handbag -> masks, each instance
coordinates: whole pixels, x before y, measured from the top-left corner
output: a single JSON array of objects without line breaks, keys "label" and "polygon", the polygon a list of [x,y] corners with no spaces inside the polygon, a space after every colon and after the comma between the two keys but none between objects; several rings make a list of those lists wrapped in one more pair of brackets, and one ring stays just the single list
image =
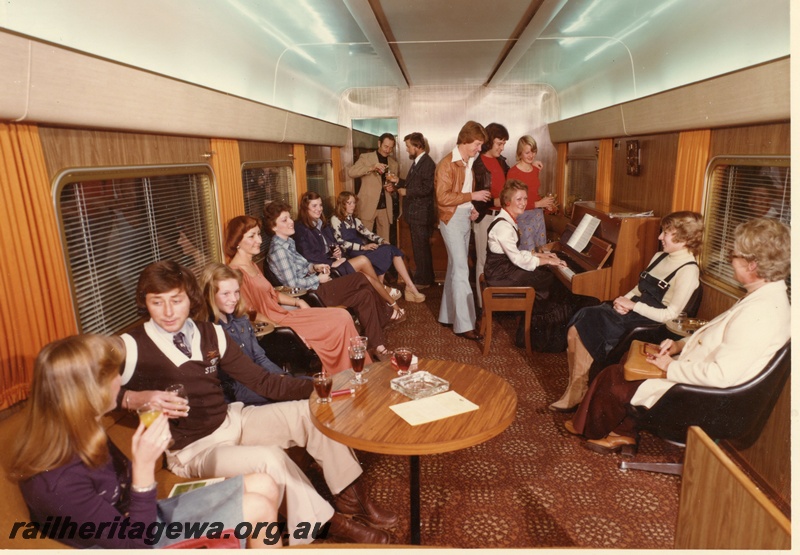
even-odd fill
[{"label": "handbag", "polygon": [[647,379],[664,378],[664,372],[652,363],[648,361],[648,354],[654,355],[658,353],[659,349],[658,345],[643,342],[639,340],[634,340],[628,352],[627,360],[624,364],[624,379],[627,381],[635,381]]}]

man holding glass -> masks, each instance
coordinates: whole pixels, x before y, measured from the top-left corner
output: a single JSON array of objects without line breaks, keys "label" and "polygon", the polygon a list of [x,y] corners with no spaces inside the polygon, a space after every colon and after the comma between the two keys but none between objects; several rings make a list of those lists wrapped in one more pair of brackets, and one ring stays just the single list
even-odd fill
[{"label": "man holding glass", "polygon": [[[360,543],[389,543],[389,534],[373,526],[390,526],[398,519],[393,513],[381,510],[367,498],[366,489],[359,479],[362,469],[352,450],[320,433],[311,422],[307,399],[313,387],[309,381],[263,371],[233,341],[229,341],[222,328],[201,316],[205,305],[194,275],[187,269],[170,260],[149,264],[142,272],[136,289],[136,300],[139,311],[150,319],[122,336],[127,351],[118,403],[125,409],[136,410],[145,403],[158,403],[170,422],[170,430],[175,442],[166,454],[169,471],[183,477],[234,476],[256,472],[266,473],[274,478],[285,501],[288,530],[298,530],[299,523],[330,522],[329,532],[333,535]],[[326,483],[335,496],[336,510],[318,494],[308,479],[282,449],[301,445],[323,468]],[[244,406],[241,402],[226,404],[218,375],[220,370],[264,397],[282,401],[262,406]],[[183,382],[189,401],[165,390],[169,385]],[[290,544],[310,543],[315,538],[290,536]],[[343,514],[360,514],[369,525],[347,517]]]},{"label": "man holding glass", "polygon": [[[362,154],[355,163],[348,171],[348,175],[352,178],[361,178],[361,188],[357,193],[359,198],[358,215],[367,230],[374,231],[390,244],[390,227],[394,220],[392,202],[398,180],[399,163],[392,155],[395,145],[395,137],[390,133],[384,133],[379,138],[379,145],[376,151]],[[378,229],[372,229],[376,224]]]}]

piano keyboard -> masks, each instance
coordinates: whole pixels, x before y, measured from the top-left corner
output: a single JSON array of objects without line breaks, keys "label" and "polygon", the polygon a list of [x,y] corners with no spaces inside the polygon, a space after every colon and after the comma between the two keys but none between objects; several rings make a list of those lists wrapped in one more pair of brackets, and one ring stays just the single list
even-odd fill
[{"label": "piano keyboard", "polygon": [[575,274],[575,271],[568,267],[564,267],[559,266],[555,267],[562,275],[564,277],[570,282],[571,282]]}]

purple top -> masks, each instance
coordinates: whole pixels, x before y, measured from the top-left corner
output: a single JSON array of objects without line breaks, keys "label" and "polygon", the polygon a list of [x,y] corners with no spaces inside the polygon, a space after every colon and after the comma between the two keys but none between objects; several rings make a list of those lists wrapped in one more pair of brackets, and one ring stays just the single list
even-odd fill
[{"label": "purple top", "polygon": [[20,489],[31,514],[31,521],[42,523],[40,533],[74,547],[131,548],[152,548],[146,541],[146,533],[135,534],[137,526],[144,530],[157,520],[156,489],[142,494],[130,491],[131,475],[130,461],[109,440],[108,445],[111,456],[104,465],[96,469],[90,468],[77,456],[65,465],[36,475],[20,483]]}]

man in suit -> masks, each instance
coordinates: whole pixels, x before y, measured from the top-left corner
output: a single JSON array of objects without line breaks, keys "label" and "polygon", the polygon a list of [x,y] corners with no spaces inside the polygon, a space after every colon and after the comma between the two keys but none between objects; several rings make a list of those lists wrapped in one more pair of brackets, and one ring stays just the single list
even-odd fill
[{"label": "man in suit", "polygon": [[390,242],[390,228],[393,221],[392,195],[399,180],[398,174],[399,166],[398,161],[389,155],[394,151],[395,141],[394,136],[389,133],[385,133],[379,137],[379,143],[377,151],[362,154],[353,166],[349,169],[348,173],[351,178],[361,178],[361,187],[358,193],[359,202],[358,215],[364,225],[369,231],[373,231],[373,226],[377,224],[375,232],[387,242]]},{"label": "man in suit", "polygon": [[426,140],[420,132],[414,132],[404,137],[405,146],[412,164],[406,177],[400,184],[406,191],[403,208],[403,216],[409,226],[415,265],[413,281],[420,289],[434,284],[434,275],[430,239],[433,233],[434,211],[434,177],[436,165],[426,151]]}]

